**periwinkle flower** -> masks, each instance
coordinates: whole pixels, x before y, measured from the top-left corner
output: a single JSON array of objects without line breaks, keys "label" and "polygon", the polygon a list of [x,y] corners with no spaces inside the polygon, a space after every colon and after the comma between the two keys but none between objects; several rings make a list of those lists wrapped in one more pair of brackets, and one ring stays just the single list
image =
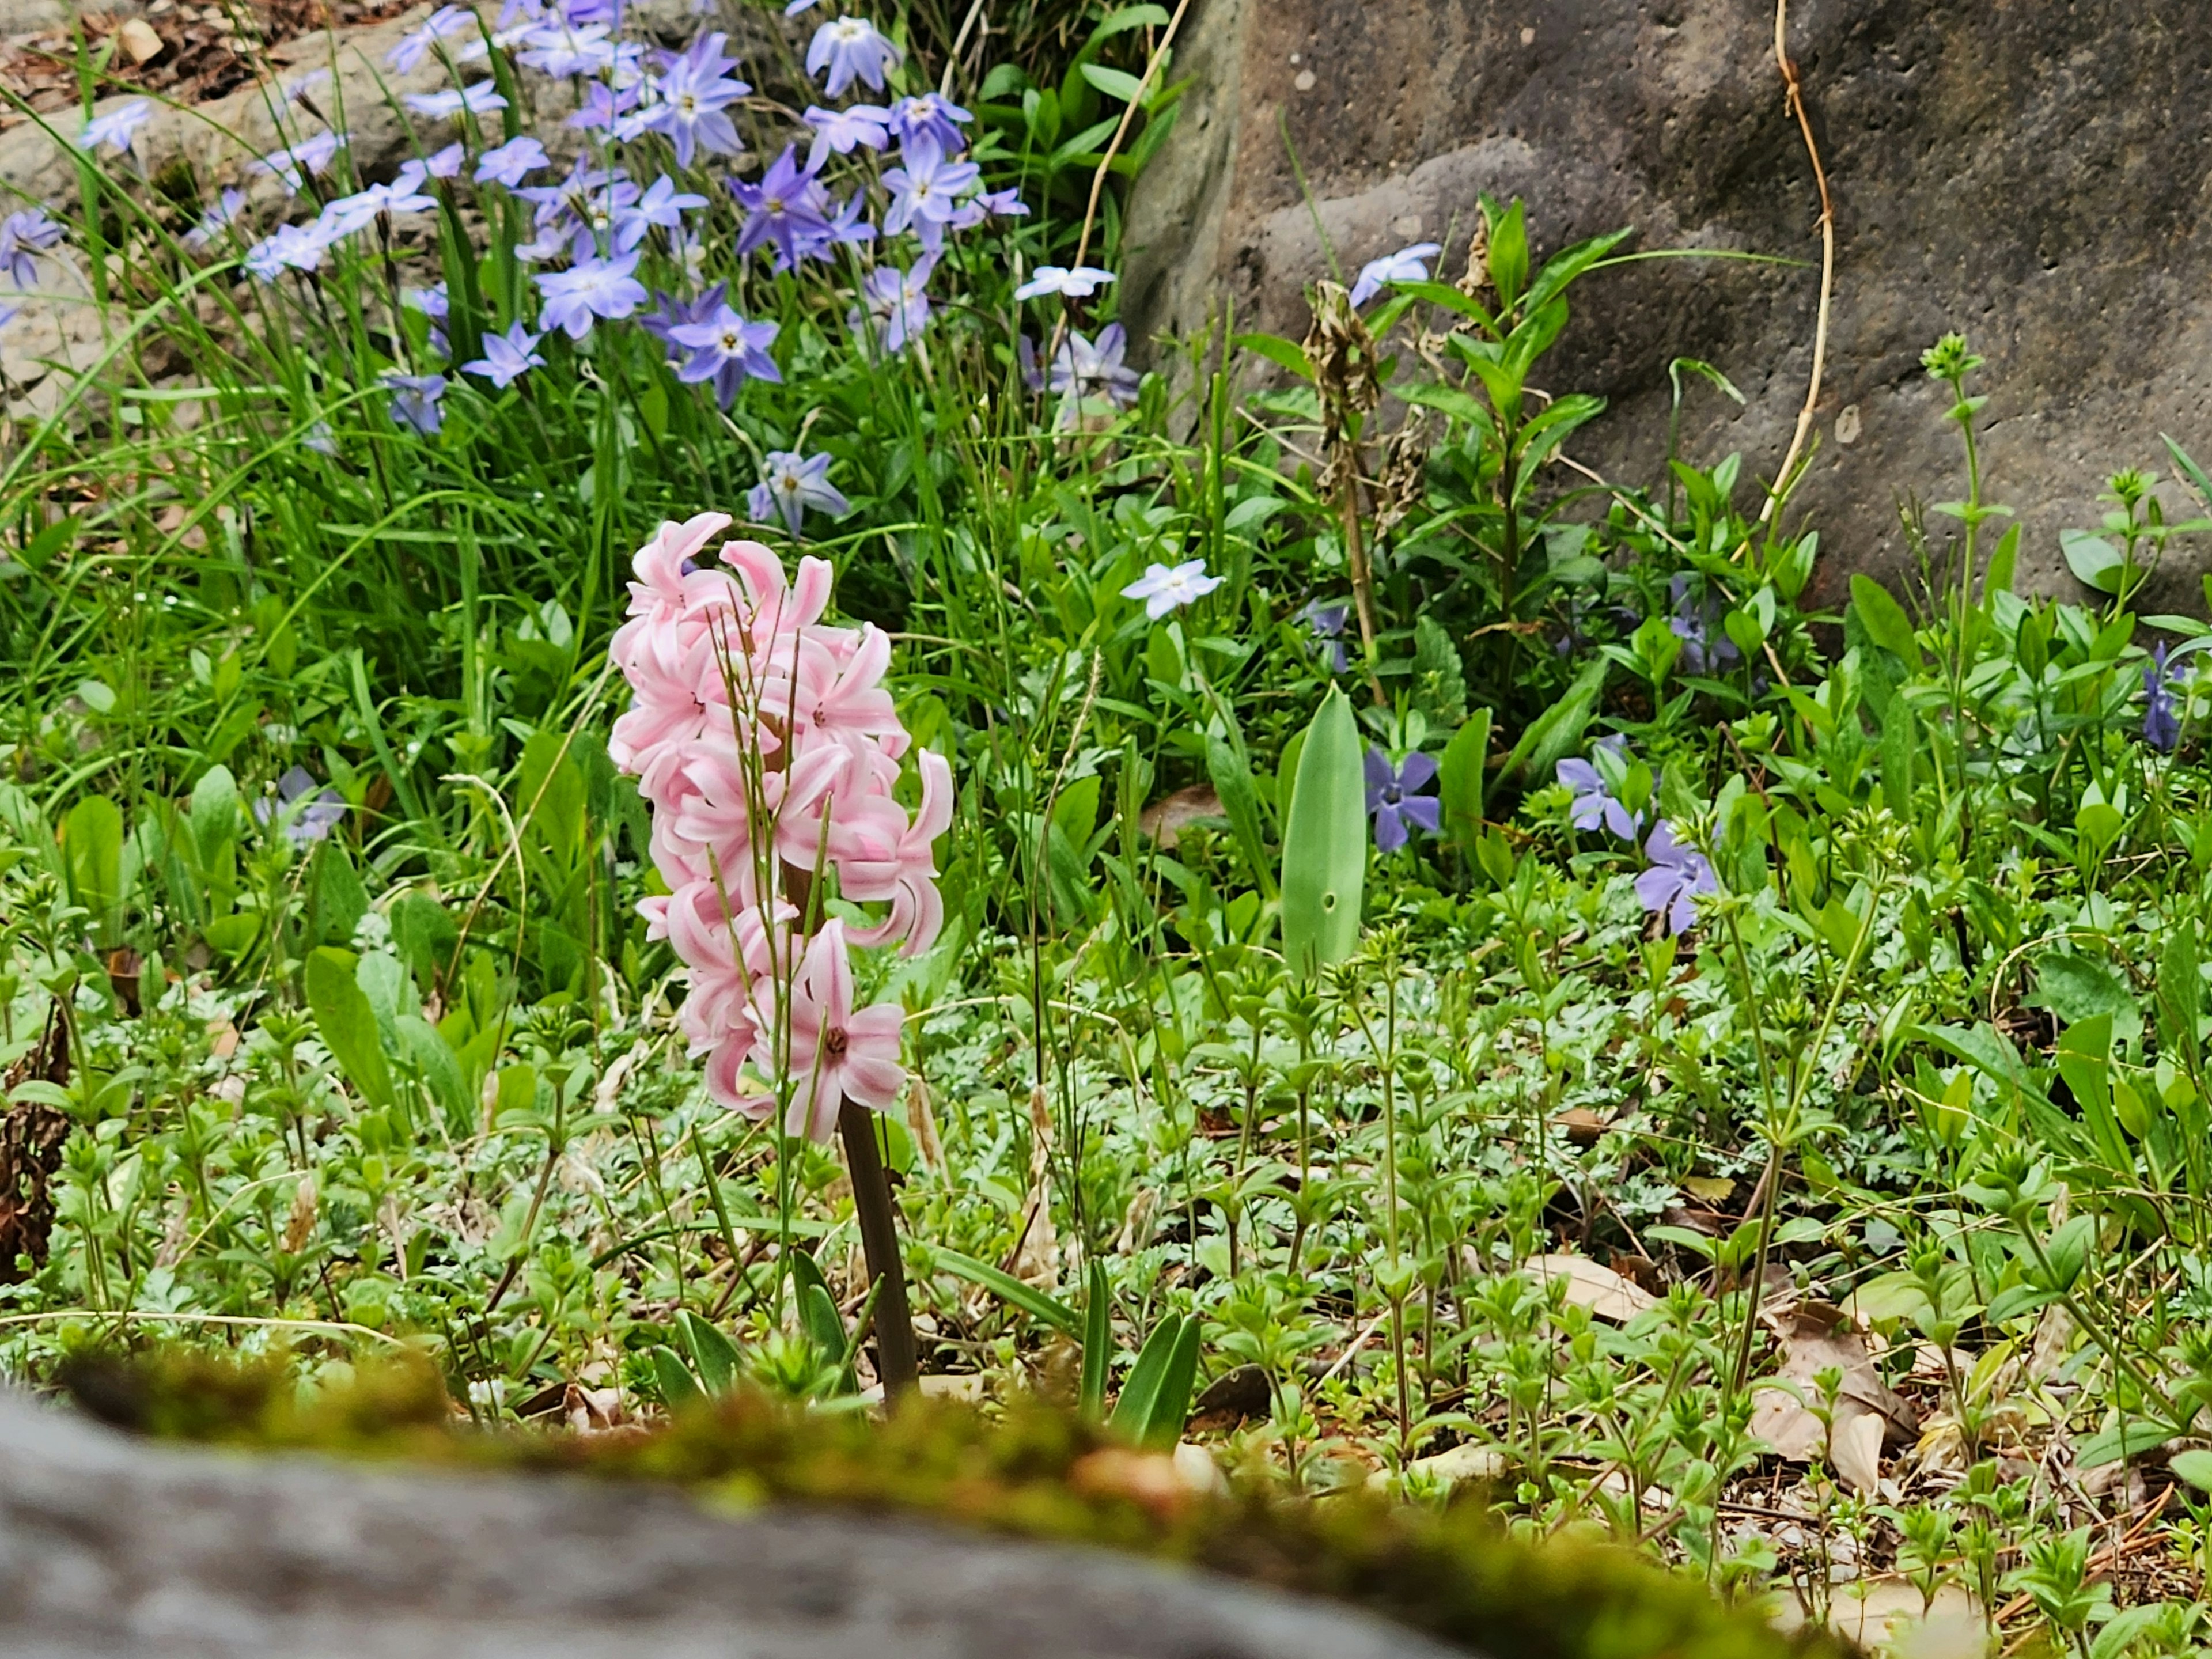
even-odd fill
[{"label": "periwinkle flower", "polygon": [[532,27],[524,38],[526,49],[516,54],[516,62],[557,79],[592,75],[614,67],[619,58],[617,45],[609,39],[610,30],[602,23],[579,24],[567,22]]},{"label": "periwinkle flower", "polygon": [[903,59],[903,51],[880,33],[867,19],[844,17],[822,24],[811,41],[805,62],[806,73],[817,76],[827,70],[826,94],[833,98],[841,97],[856,79],[878,93],[885,88],[887,72]]},{"label": "periwinkle flower", "polygon": [[457,177],[466,159],[465,149],[461,143],[456,141],[430,154],[422,162],[428,177],[434,179],[450,180]]},{"label": "periwinkle flower", "polygon": [[1145,602],[1148,617],[1156,622],[1177,609],[1195,602],[1223,585],[1224,578],[1206,574],[1203,558],[1188,561],[1171,567],[1155,562],[1149,565],[1145,574],[1120,591],[1123,597]]},{"label": "periwinkle flower", "polygon": [[793,536],[800,535],[804,514],[810,508],[839,517],[851,510],[849,501],[825,478],[831,458],[826,454],[806,456],[795,452],[771,452],[766,455],[762,479],[748,494],[748,512],[756,521],[766,521],[773,513],[781,516]]},{"label": "periwinkle flower", "polygon": [[[1575,793],[1570,805],[1570,820],[1577,830],[1588,831],[1601,826],[1618,838],[1633,842],[1642,823],[1640,813],[1632,813],[1611,793],[1602,773],[1590,760],[1571,757],[1557,763],[1557,780]],[[1601,746],[1610,747],[1618,754],[1626,746],[1624,738],[1601,739]]]},{"label": "periwinkle flower", "polygon": [[296,850],[325,839],[343,819],[348,809],[343,796],[331,786],[318,787],[311,774],[296,765],[288,769],[277,781],[275,799],[264,795],[252,802],[254,819],[264,826],[278,823],[286,839]]},{"label": "periwinkle flower", "polygon": [[1378,851],[1391,854],[1407,844],[1410,825],[1432,836],[1439,832],[1441,804],[1436,794],[1420,793],[1436,780],[1439,766],[1433,757],[1418,750],[1407,754],[1402,763],[1394,767],[1383,750],[1370,747],[1364,759],[1366,811],[1374,820],[1374,840]]},{"label": "periwinkle flower", "polygon": [[638,317],[639,325],[661,343],[671,362],[679,362],[689,355],[689,349],[675,342],[672,337],[675,328],[703,323],[720,314],[726,293],[726,283],[718,282],[690,302],[660,291],[653,294],[654,309]]},{"label": "periwinkle flower", "polygon": [[534,279],[544,299],[540,320],[547,329],[560,328],[573,340],[581,340],[590,332],[595,318],[615,321],[629,316],[647,299],[647,292],[634,276],[640,256],[633,252],[611,259],[586,259],[563,272],[538,274]]},{"label": "periwinkle flower", "polygon": [[1114,273],[1097,268],[1079,266],[1071,269],[1050,265],[1037,266],[1029,280],[1016,289],[1015,300],[1023,301],[1047,295],[1057,295],[1066,298],[1089,298],[1101,287],[1116,281]]},{"label": "periwinkle flower", "polygon": [[673,232],[682,229],[684,212],[707,206],[707,198],[700,194],[678,191],[670,178],[663,174],[631,203],[616,210],[612,217],[613,246],[617,252],[626,252],[636,247],[653,227]]},{"label": "periwinkle flower", "polygon": [[438,40],[459,33],[474,21],[473,13],[459,5],[447,4],[440,6],[418,28],[403,37],[386,54],[385,62],[403,74],[415,70]]},{"label": "periwinkle flower", "polygon": [[1645,911],[1665,917],[1669,934],[1680,934],[1695,923],[1697,896],[1717,893],[1718,884],[1711,864],[1701,853],[1679,841],[1671,823],[1662,819],[1644,846],[1650,866],[1635,879],[1635,891]]},{"label": "periwinkle flower", "polygon": [[247,252],[242,262],[250,273],[264,283],[274,283],[286,268],[308,272],[318,270],[332,241],[334,233],[326,221],[320,218],[304,225],[286,224]]},{"label": "periwinkle flower", "polygon": [[1741,660],[1740,650],[1718,623],[1714,602],[1709,599],[1700,604],[1689,592],[1686,578],[1677,574],[1670,582],[1670,596],[1675,606],[1668,627],[1682,642],[1680,661],[1683,671],[1692,675],[1705,674]]},{"label": "periwinkle flower", "polygon": [[1364,264],[1359,272],[1349,295],[1349,301],[1354,307],[1363,307],[1389,284],[1398,282],[1426,280],[1430,273],[1425,262],[1441,253],[1441,246],[1431,241],[1411,246]]},{"label": "periwinkle flower", "polygon": [[2145,710],[2142,732],[2145,742],[2160,753],[2172,754],[2180,740],[2180,723],[2173,685],[2182,676],[2169,670],[2167,647],[2162,641],[2155,645],[2150,662],[2145,667],[2143,677]]},{"label": "periwinkle flower", "polygon": [[105,146],[118,154],[131,154],[137,132],[152,113],[152,106],[146,99],[132,100],[86,122],[76,137],[77,147],[90,154]]},{"label": "periwinkle flower", "polygon": [[544,337],[527,332],[525,325],[517,319],[504,333],[486,333],[481,340],[484,356],[459,366],[462,372],[477,374],[503,391],[532,367],[544,366],[545,359],[535,349]]},{"label": "periwinkle flower", "polygon": [[445,375],[410,375],[389,372],[383,376],[383,383],[390,392],[390,413],[394,422],[409,428],[423,436],[435,436],[442,428],[441,401],[449,384]]},{"label": "periwinkle flower", "polygon": [[640,130],[659,132],[672,142],[679,167],[690,167],[697,150],[720,155],[737,155],[744,148],[727,109],[751,91],[747,82],[727,76],[736,60],[723,54],[724,33],[702,33],[657,82],[657,100],[639,118]]},{"label": "periwinkle flower", "polygon": [[712,380],[719,405],[729,410],[745,381],[755,379],[780,383],[781,375],[767,349],[775,339],[780,325],[773,321],[751,322],[724,302],[715,315],[700,323],[676,326],[668,331],[671,343],[686,348],[691,355],[678,368],[678,380],[689,384]]},{"label": "periwinkle flower", "polygon": [[1340,602],[1329,603],[1316,600],[1309,605],[1300,617],[1315,639],[1315,649],[1335,673],[1344,673],[1348,666],[1348,657],[1343,638],[1350,617],[1349,606]]}]

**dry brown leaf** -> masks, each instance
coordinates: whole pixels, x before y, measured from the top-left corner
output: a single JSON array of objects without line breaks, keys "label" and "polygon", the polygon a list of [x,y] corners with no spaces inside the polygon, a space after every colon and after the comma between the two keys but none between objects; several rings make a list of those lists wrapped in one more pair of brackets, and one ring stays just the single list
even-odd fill
[{"label": "dry brown leaf", "polygon": [[1192,823],[1205,820],[1225,820],[1224,808],[1214,789],[1208,783],[1186,787],[1147,805],[1139,814],[1139,830],[1164,850],[1175,849],[1181,830]]},{"label": "dry brown leaf", "polygon": [[1522,1270],[1532,1274],[1541,1283],[1559,1276],[1568,1280],[1567,1300],[1589,1310],[1594,1316],[1622,1324],[1656,1304],[1656,1298],[1622,1275],[1586,1257],[1566,1255],[1547,1255],[1532,1257],[1522,1264]]},{"label": "dry brown leaf", "polygon": [[[1757,1385],[1760,1397],[1747,1431],[1785,1461],[1802,1463],[1821,1455],[1856,1490],[1871,1492],[1879,1481],[1879,1450],[1885,1438],[1911,1444],[1918,1429],[1913,1409],[1883,1382],[1861,1335],[1838,1309],[1809,1301],[1793,1307],[1781,1343],[1783,1360],[1777,1375]],[[1833,1440],[1805,1402],[1819,1399],[1814,1376],[1831,1367],[1841,1372],[1844,1380],[1833,1409]]]}]

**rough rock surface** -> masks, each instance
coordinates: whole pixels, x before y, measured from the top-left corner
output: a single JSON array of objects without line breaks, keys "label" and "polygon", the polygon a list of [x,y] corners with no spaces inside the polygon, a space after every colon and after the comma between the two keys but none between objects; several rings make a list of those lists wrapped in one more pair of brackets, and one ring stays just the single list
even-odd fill
[{"label": "rough rock surface", "polygon": [[[2159,434],[2212,456],[2212,193],[2208,195],[2212,7],[2186,0],[1793,0],[1789,33],[1837,200],[1840,249],[1831,359],[1816,428],[1820,448],[1798,503],[1823,531],[1822,598],[1852,568],[1901,574],[1900,495],[1938,501],[1964,495],[1963,461],[1917,357],[1947,328],[1963,328],[1986,357],[1990,490],[2024,521],[2023,581],[2065,586],[2058,531],[2098,525],[2104,477],[2132,464],[2172,474]],[[1316,214],[1346,270],[1413,240],[1449,241],[1449,275],[1458,275],[1479,191],[1526,198],[1539,251],[1630,223],[1645,247],[1725,247],[1818,260],[1817,194],[1774,61],[1771,0],[1197,0],[1175,75],[1195,77],[1179,130],[1139,189],[1124,310],[1133,337],[1195,329],[1222,300],[1234,300],[1241,325],[1302,334],[1304,284],[1327,271]],[[1806,392],[1818,270],[1666,260],[1601,274],[1579,288],[1577,321],[1540,379],[1551,389],[1603,392],[1613,409],[1576,452],[1619,478],[1652,478],[1663,453],[1668,361],[1686,355],[1715,362],[1749,398],[1742,413],[1705,388],[1690,394],[1684,450],[1704,461],[1740,448],[1749,468],[1778,465]],[[2152,599],[2199,608],[2193,576],[2212,556],[2179,546]],[[1314,199],[1301,192],[1285,132]]]},{"label": "rough rock surface", "polygon": [[81,1659],[134,1652],[183,1659],[606,1659],[647,1653],[663,1659],[987,1659],[1050,1652],[1057,1659],[1444,1659],[1446,1649],[1358,1613],[1100,1553],[998,1540],[907,1523],[787,1511],[715,1516],[672,1492],[558,1480],[392,1473],[301,1457],[252,1456],[142,1444],[16,1397],[0,1397],[0,1650],[27,1659]]}]

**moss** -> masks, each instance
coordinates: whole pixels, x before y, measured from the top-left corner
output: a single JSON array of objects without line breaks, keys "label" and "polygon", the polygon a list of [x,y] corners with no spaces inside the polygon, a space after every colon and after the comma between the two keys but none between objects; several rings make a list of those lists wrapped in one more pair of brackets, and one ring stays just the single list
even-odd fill
[{"label": "moss", "polygon": [[880,1423],[855,1414],[805,1413],[748,1394],[680,1414],[663,1426],[586,1437],[472,1430],[458,1423],[441,1379],[429,1368],[393,1364],[357,1372],[349,1382],[302,1392],[280,1365],[240,1369],[174,1350],[126,1363],[79,1364],[66,1380],[88,1410],[110,1421],[157,1437],[680,1484],[713,1502],[750,1508],[780,1503],[924,1515],[1004,1534],[1109,1547],[1361,1607],[1456,1644],[1538,1659],[1772,1659],[1835,1651],[1817,1637],[1783,1638],[1750,1613],[1720,1606],[1698,1585],[1656,1571],[1624,1550],[1565,1542],[1534,1549],[1507,1540],[1476,1502],[1437,1509],[1389,1502],[1363,1491],[1314,1501],[1239,1482],[1213,1495],[1190,1491],[1165,1457],[1133,1452],[1044,1403],[1018,1404],[994,1420],[955,1402],[915,1400]]}]

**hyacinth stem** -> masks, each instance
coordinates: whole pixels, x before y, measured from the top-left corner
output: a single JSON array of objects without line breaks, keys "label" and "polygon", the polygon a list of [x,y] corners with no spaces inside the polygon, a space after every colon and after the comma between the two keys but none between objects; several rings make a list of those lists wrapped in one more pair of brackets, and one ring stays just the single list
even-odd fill
[{"label": "hyacinth stem", "polygon": [[841,1103],[839,1121],[869,1275],[874,1288],[873,1320],[880,1376],[887,1401],[918,1387],[918,1358],[891,1193],[876,1137],[874,1113],[848,1097]]}]

